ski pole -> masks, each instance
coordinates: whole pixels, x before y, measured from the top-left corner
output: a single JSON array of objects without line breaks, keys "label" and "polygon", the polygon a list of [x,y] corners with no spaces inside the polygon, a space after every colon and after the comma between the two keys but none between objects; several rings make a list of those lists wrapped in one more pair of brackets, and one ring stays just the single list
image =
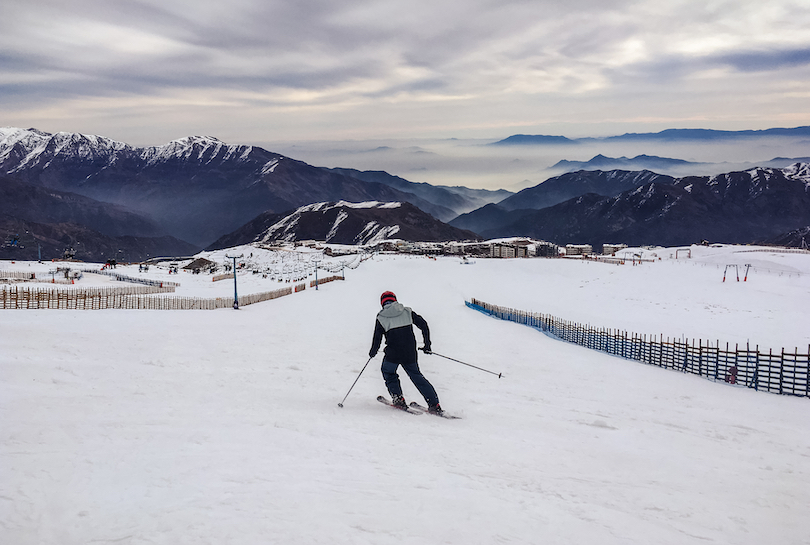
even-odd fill
[{"label": "ski pole", "polygon": [[432,351],[429,353],[464,365],[478,369],[497,376],[500,378],[502,377],[502,373],[498,373],[479,367],[470,364]]},{"label": "ski pole", "polygon": [[342,402],[338,403],[338,406],[342,408],[345,401],[351,391],[357,382],[367,366],[370,362],[373,357],[370,357],[360,372],[352,385],[344,398]]}]

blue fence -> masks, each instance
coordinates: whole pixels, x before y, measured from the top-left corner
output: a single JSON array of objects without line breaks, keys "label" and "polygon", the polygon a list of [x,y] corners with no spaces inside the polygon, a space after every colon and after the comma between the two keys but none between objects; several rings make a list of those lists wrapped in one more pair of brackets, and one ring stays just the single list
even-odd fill
[{"label": "blue fence", "polygon": [[810,397],[808,380],[810,364],[810,345],[806,353],[801,353],[796,349],[792,352],[783,349],[779,352],[760,352],[759,348],[732,346],[727,342],[724,349],[718,340],[713,344],[702,340],[664,340],[663,336],[650,336],[618,330],[598,328],[569,321],[547,314],[529,312],[490,304],[474,299],[465,303],[471,308],[497,318],[533,327],[561,340],[628,359],[701,376],[714,381],[722,381],[772,393]]}]

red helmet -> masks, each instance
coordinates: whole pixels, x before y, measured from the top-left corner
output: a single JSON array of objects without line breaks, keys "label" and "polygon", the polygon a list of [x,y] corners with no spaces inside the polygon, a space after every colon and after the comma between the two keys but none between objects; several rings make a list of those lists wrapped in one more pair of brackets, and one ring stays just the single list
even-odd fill
[{"label": "red helmet", "polygon": [[388,303],[397,301],[396,295],[392,292],[391,291],[387,291],[383,293],[382,294],[380,300],[382,306],[384,306]]}]

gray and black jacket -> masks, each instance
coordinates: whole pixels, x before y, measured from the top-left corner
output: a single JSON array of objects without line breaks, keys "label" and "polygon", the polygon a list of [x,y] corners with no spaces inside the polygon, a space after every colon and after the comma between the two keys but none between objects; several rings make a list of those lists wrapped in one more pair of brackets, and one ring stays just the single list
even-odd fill
[{"label": "gray and black jacket", "polygon": [[428,323],[419,315],[410,308],[404,306],[398,302],[393,302],[385,306],[377,315],[372,345],[369,355],[373,357],[377,354],[384,334],[386,341],[386,345],[384,350],[385,360],[401,364],[417,363],[417,351],[416,340],[413,329],[414,324],[421,330],[425,348],[430,351],[431,344]]}]

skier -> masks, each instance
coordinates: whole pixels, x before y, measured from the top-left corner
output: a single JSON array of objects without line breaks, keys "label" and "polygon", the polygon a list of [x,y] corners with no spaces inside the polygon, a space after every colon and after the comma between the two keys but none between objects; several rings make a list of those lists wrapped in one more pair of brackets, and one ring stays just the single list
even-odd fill
[{"label": "skier", "polygon": [[429,413],[443,415],[435,389],[422,374],[418,366],[416,340],[413,330],[413,324],[421,330],[424,342],[423,352],[431,354],[431,344],[428,324],[423,318],[411,309],[398,302],[395,293],[386,290],[381,296],[382,310],[377,314],[372,345],[369,355],[372,359],[377,353],[384,335],[386,340],[381,370],[384,379],[395,406],[402,408],[407,407],[402,391],[397,369],[400,365],[427,402]]}]

